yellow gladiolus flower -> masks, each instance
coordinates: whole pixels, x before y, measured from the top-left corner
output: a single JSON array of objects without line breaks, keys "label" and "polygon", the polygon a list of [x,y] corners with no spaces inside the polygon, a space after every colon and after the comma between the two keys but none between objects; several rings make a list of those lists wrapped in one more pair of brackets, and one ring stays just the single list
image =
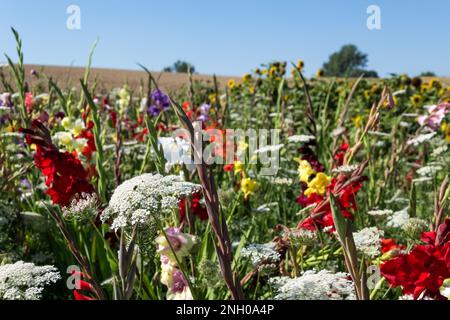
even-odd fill
[{"label": "yellow gladiolus flower", "polygon": [[239,161],[235,161],[234,164],[234,171],[236,174],[239,173],[244,172],[244,165],[243,163]]},{"label": "yellow gladiolus flower", "polygon": [[258,183],[250,178],[243,178],[241,182],[241,190],[244,194],[244,196],[246,199],[252,194],[253,194],[256,189],[257,189]]},{"label": "yellow gladiolus flower", "polygon": [[308,184],[308,189],[303,193],[307,196],[309,196],[314,193],[315,193],[319,195],[323,195],[325,192],[327,187],[331,180],[331,178],[325,174],[321,172],[319,172]]},{"label": "yellow gladiolus flower", "polygon": [[299,175],[299,180],[302,182],[308,183],[310,176],[316,173],[308,161],[304,160],[297,159],[297,160],[299,163],[298,171]]}]

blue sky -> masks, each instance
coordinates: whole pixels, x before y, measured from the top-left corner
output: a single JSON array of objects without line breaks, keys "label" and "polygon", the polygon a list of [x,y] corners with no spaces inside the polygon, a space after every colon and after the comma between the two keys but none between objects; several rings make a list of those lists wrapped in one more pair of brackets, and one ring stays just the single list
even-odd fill
[{"label": "blue sky", "polygon": [[[85,65],[92,42],[98,38],[99,42],[94,55],[93,65],[98,67],[138,69],[136,63],[140,62],[153,70],[159,70],[179,59],[187,60],[194,64],[200,73],[227,75],[241,75],[264,63],[275,59],[293,61],[302,58],[306,64],[306,75],[313,74],[331,54],[344,44],[354,43],[364,52],[369,54],[369,68],[377,70],[382,75],[405,72],[412,75],[429,70],[441,75],[450,76],[450,44],[448,40],[450,29],[450,0],[419,1],[415,0],[347,0],[343,1],[329,0],[230,0],[226,1],[200,0],[129,1],[109,0],[60,0],[56,1],[2,0],[2,16],[0,20],[0,50],[14,56],[14,41],[9,28],[14,25],[23,38],[26,63],[61,65]],[[66,9],[71,3],[81,7],[81,30],[67,30],[66,25]],[[381,7],[381,30],[368,30],[366,26],[367,8],[371,3]]]}]

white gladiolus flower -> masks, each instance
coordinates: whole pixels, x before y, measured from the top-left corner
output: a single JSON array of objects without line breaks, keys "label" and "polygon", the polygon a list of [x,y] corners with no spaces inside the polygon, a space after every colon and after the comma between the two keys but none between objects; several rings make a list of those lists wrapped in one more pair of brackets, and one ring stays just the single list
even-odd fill
[{"label": "white gladiolus flower", "polygon": [[22,261],[19,261],[13,264],[8,264],[0,266],[0,300],[37,300],[41,299],[44,286],[56,282],[61,278],[59,273],[55,267],[50,265],[44,266],[36,266],[32,263],[26,263]]}]

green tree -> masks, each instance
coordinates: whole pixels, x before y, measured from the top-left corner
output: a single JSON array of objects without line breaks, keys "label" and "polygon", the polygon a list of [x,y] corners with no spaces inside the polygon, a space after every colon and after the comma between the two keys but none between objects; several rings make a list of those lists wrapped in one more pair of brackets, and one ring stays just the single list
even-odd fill
[{"label": "green tree", "polygon": [[434,72],[430,71],[427,71],[423,72],[418,76],[423,77],[434,77],[437,75]]},{"label": "green tree", "polygon": [[188,62],[180,60],[178,60],[171,66],[166,67],[162,70],[165,72],[187,73],[188,73],[189,70],[189,68],[191,73],[195,73],[195,67],[191,64]]},{"label": "green tree", "polygon": [[363,69],[366,67],[368,59],[367,54],[360,52],[356,46],[352,44],[342,46],[340,50],[332,54],[329,58],[328,62],[324,63],[323,69],[326,76],[347,77],[359,77],[362,73],[366,77],[378,77],[378,75],[375,71]]}]

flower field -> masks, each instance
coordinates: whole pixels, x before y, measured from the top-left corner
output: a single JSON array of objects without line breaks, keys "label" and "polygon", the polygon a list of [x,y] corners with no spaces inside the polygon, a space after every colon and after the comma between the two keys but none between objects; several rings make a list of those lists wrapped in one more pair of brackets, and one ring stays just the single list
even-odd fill
[{"label": "flower field", "polygon": [[[212,300],[227,299],[278,300],[447,300],[450,296],[450,86],[441,80],[398,75],[383,79],[324,77],[321,70],[307,80],[302,73],[305,63],[269,62],[226,84],[193,80],[188,73],[189,85],[167,92],[159,88],[157,79],[142,65],[147,77],[139,87],[124,85],[104,93],[90,73],[91,53],[84,77],[72,88],[66,88],[44,73],[35,70],[26,75],[21,37],[14,31],[18,55],[8,57],[8,65],[0,69],[0,300],[32,299],[87,300]],[[28,78],[33,77],[35,86],[29,85]]]}]

